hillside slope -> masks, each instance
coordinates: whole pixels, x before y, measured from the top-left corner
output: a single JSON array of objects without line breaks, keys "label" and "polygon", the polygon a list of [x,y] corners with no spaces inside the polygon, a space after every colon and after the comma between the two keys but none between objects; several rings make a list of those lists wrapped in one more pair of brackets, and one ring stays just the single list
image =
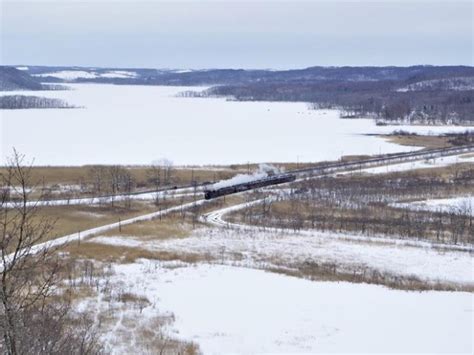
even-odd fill
[{"label": "hillside slope", "polygon": [[30,90],[39,90],[43,89],[42,84],[35,79],[26,72],[17,69],[13,67],[4,66],[0,66],[0,91]]}]

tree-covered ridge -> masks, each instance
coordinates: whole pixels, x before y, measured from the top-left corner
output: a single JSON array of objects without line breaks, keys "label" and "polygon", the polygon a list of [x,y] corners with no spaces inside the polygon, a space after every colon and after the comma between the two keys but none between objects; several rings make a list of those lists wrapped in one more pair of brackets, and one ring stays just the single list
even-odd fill
[{"label": "tree-covered ridge", "polygon": [[15,68],[6,66],[0,66],[0,91],[28,90],[42,90],[43,88],[42,84],[26,72]]}]

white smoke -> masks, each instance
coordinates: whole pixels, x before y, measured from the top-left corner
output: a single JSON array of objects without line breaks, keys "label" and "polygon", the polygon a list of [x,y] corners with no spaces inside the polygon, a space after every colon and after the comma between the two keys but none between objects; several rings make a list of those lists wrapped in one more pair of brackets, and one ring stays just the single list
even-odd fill
[{"label": "white smoke", "polygon": [[258,170],[251,174],[239,174],[235,176],[230,179],[220,181],[210,186],[210,189],[217,189],[235,185],[245,183],[251,182],[257,180],[264,179],[273,174],[277,174],[282,171],[276,167],[272,165],[266,164],[260,164]]}]

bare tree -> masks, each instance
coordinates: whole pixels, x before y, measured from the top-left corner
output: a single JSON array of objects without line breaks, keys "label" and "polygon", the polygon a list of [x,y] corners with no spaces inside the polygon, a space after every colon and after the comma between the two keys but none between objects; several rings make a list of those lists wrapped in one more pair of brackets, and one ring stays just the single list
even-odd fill
[{"label": "bare tree", "polygon": [[157,162],[153,162],[150,167],[146,172],[148,183],[152,184],[153,188],[157,190],[159,189],[162,182],[162,170],[161,165]]},{"label": "bare tree", "polygon": [[161,185],[162,179],[161,174],[162,172],[161,165],[155,162],[153,162],[150,167],[146,172],[147,178],[148,183],[152,185],[154,190],[155,190],[154,195],[154,203],[157,208],[160,204],[160,194],[159,190]]},{"label": "bare tree", "polygon": [[[62,293],[58,292],[58,288],[61,284],[61,264],[55,249],[48,246],[41,247],[40,243],[45,241],[53,229],[55,221],[39,214],[37,206],[29,201],[29,197],[34,189],[30,188],[31,168],[23,166],[24,157],[15,151],[0,177],[0,250],[2,260],[0,280],[0,351],[11,355],[32,353],[41,354],[78,354],[95,353],[100,350],[91,339],[86,327],[72,327],[68,324],[70,313],[70,301],[67,289]],[[78,330],[83,328],[84,332]]]},{"label": "bare tree", "polygon": [[95,193],[100,196],[103,192],[105,188],[104,185],[105,185],[106,175],[106,168],[103,166],[94,166],[89,169],[89,174],[92,180],[93,187],[94,193]]},{"label": "bare tree", "polygon": [[156,173],[158,172],[160,180],[159,179],[160,183],[166,184],[170,184],[171,182],[172,175],[173,171],[173,163],[171,160],[164,158],[158,160],[154,161],[152,165],[155,170],[155,174]]},{"label": "bare tree", "polygon": [[126,207],[130,209],[131,203],[130,193],[132,192],[135,183],[130,172],[126,169],[117,165],[108,167],[108,171],[109,191],[111,195],[111,205],[114,205],[115,198],[117,194],[122,192],[126,194],[125,199]]}]

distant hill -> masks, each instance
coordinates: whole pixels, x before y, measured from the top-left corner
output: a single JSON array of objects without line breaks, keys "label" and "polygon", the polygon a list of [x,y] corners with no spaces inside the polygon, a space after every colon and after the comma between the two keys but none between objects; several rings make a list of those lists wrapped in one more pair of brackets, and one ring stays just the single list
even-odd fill
[{"label": "distant hill", "polygon": [[200,93],[186,92],[186,96],[195,96],[230,97],[242,101],[290,101],[311,103],[314,108],[330,108],[342,110],[344,118],[373,117],[381,124],[392,123],[415,124],[463,124],[474,125],[474,66],[437,66],[419,65],[407,67],[314,67],[292,70],[258,70],[224,69],[188,70],[166,69],[75,67],[54,67],[30,66],[22,68],[39,80],[50,83],[104,83],[124,85],[165,85],[188,86],[212,86]]},{"label": "distant hill", "polygon": [[474,68],[465,66],[430,66],[390,67],[312,67],[303,69],[283,70],[206,69],[202,70],[191,70],[127,68],[60,67],[29,66],[25,68],[28,73],[44,82],[87,82],[138,85],[180,85],[184,86],[201,85],[245,85],[265,83],[275,85],[286,85],[299,84],[310,85],[323,82],[366,82],[383,81],[405,86],[422,81],[459,77],[474,77]]},{"label": "distant hill", "polygon": [[0,66],[0,91],[30,90],[39,90],[43,89],[42,84],[36,79],[24,71],[16,69],[17,68],[6,66]]}]

